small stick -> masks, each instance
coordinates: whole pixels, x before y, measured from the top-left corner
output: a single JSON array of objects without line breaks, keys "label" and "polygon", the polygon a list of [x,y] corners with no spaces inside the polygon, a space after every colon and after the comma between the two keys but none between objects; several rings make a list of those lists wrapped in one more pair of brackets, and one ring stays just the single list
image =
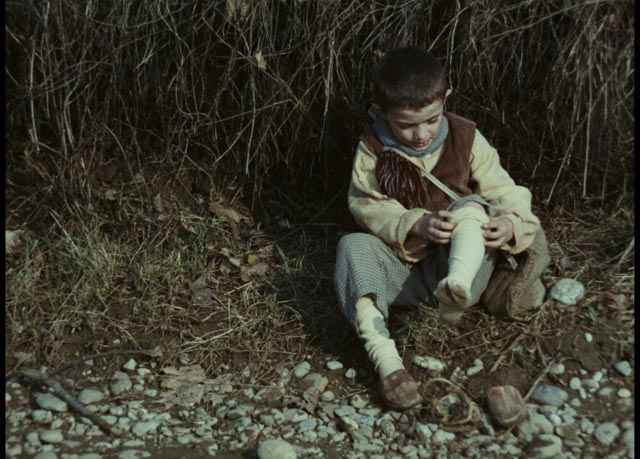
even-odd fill
[{"label": "small stick", "polygon": [[85,361],[90,360],[95,358],[111,356],[116,355],[139,355],[158,356],[162,354],[162,351],[157,347],[153,349],[141,350],[116,350],[100,353],[88,355],[76,359],[65,365],[49,373],[51,377],[54,376],[69,368]]},{"label": "small stick", "polygon": [[110,425],[105,422],[98,414],[90,411],[82,404],[67,392],[62,386],[59,381],[47,374],[33,369],[22,369],[23,376],[36,382],[44,384],[52,389],[54,395],[67,403],[72,408],[83,416],[88,418],[95,424],[102,429],[106,434],[117,435]]},{"label": "small stick", "polygon": [[536,378],[533,384],[525,396],[524,395],[523,401],[526,403],[529,398],[540,383],[541,381],[555,364],[557,364],[569,359],[567,356],[558,360],[552,359],[549,363],[540,373]]}]

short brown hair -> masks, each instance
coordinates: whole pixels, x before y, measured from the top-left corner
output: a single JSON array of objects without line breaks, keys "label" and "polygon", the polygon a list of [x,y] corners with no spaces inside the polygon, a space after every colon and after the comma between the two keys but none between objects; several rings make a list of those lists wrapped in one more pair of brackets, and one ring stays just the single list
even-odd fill
[{"label": "short brown hair", "polygon": [[395,109],[419,109],[439,99],[444,99],[446,94],[446,79],[444,69],[431,53],[416,47],[395,48],[387,53],[376,68],[373,78],[373,102],[381,107],[385,113]]}]

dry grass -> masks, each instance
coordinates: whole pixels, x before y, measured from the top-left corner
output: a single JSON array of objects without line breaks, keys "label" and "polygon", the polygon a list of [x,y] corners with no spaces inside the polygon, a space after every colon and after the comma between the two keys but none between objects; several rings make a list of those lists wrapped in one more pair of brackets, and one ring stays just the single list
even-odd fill
[{"label": "dry grass", "polygon": [[[392,45],[413,44],[428,47],[446,62],[454,93],[449,110],[472,118],[501,153],[502,161],[518,182],[531,187],[549,236],[554,261],[548,280],[573,276],[587,284],[589,298],[569,315],[549,303],[526,324],[494,321],[481,312],[473,312],[474,334],[439,324],[430,308],[398,318],[398,332],[407,352],[429,353],[446,359],[507,354],[514,335],[526,334],[525,349],[565,326],[592,327],[605,316],[615,316],[620,325],[614,336],[628,344],[633,322],[633,220],[631,198],[633,186],[633,3],[624,1],[503,2],[475,0],[462,4],[443,1],[256,2],[243,11],[244,2],[89,2],[57,0],[30,4],[7,2],[6,50],[7,228],[25,230],[23,249],[6,260],[6,340],[9,376],[24,362],[56,368],[75,356],[115,349],[141,349],[162,342],[167,360],[188,359],[214,372],[223,361],[240,371],[251,362],[256,381],[266,381],[305,353],[338,352],[343,345],[356,343],[335,307],[331,275],[339,233],[347,228],[345,197],[355,139],[366,122],[371,71],[377,58]],[[268,265],[265,273],[247,278],[247,269],[260,263]]]}]

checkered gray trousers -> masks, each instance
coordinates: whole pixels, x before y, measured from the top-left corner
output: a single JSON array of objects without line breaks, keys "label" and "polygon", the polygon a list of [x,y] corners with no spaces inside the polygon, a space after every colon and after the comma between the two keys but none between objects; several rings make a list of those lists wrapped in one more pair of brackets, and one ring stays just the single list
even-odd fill
[{"label": "checkered gray trousers", "polygon": [[[341,310],[355,329],[357,300],[366,295],[372,295],[375,299],[376,304],[386,318],[391,305],[406,306],[419,306],[425,304],[437,306],[437,301],[433,294],[439,281],[448,274],[448,246],[436,245],[430,248],[426,256],[418,263],[409,263],[400,259],[390,247],[377,237],[367,233],[353,233],[342,237],[337,248],[337,257],[334,275],[334,284]],[[496,251],[488,251],[477,275],[472,284],[472,304],[476,304],[487,285],[493,271],[496,259]]]}]

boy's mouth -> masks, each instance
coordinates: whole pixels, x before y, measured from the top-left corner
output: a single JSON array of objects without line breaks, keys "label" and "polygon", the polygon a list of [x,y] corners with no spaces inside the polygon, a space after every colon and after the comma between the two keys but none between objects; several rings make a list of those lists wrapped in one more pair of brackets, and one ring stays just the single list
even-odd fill
[{"label": "boy's mouth", "polygon": [[420,150],[425,148],[429,145],[430,141],[428,140],[426,141],[420,142],[418,143],[414,143],[413,147],[415,148],[413,149]]}]

